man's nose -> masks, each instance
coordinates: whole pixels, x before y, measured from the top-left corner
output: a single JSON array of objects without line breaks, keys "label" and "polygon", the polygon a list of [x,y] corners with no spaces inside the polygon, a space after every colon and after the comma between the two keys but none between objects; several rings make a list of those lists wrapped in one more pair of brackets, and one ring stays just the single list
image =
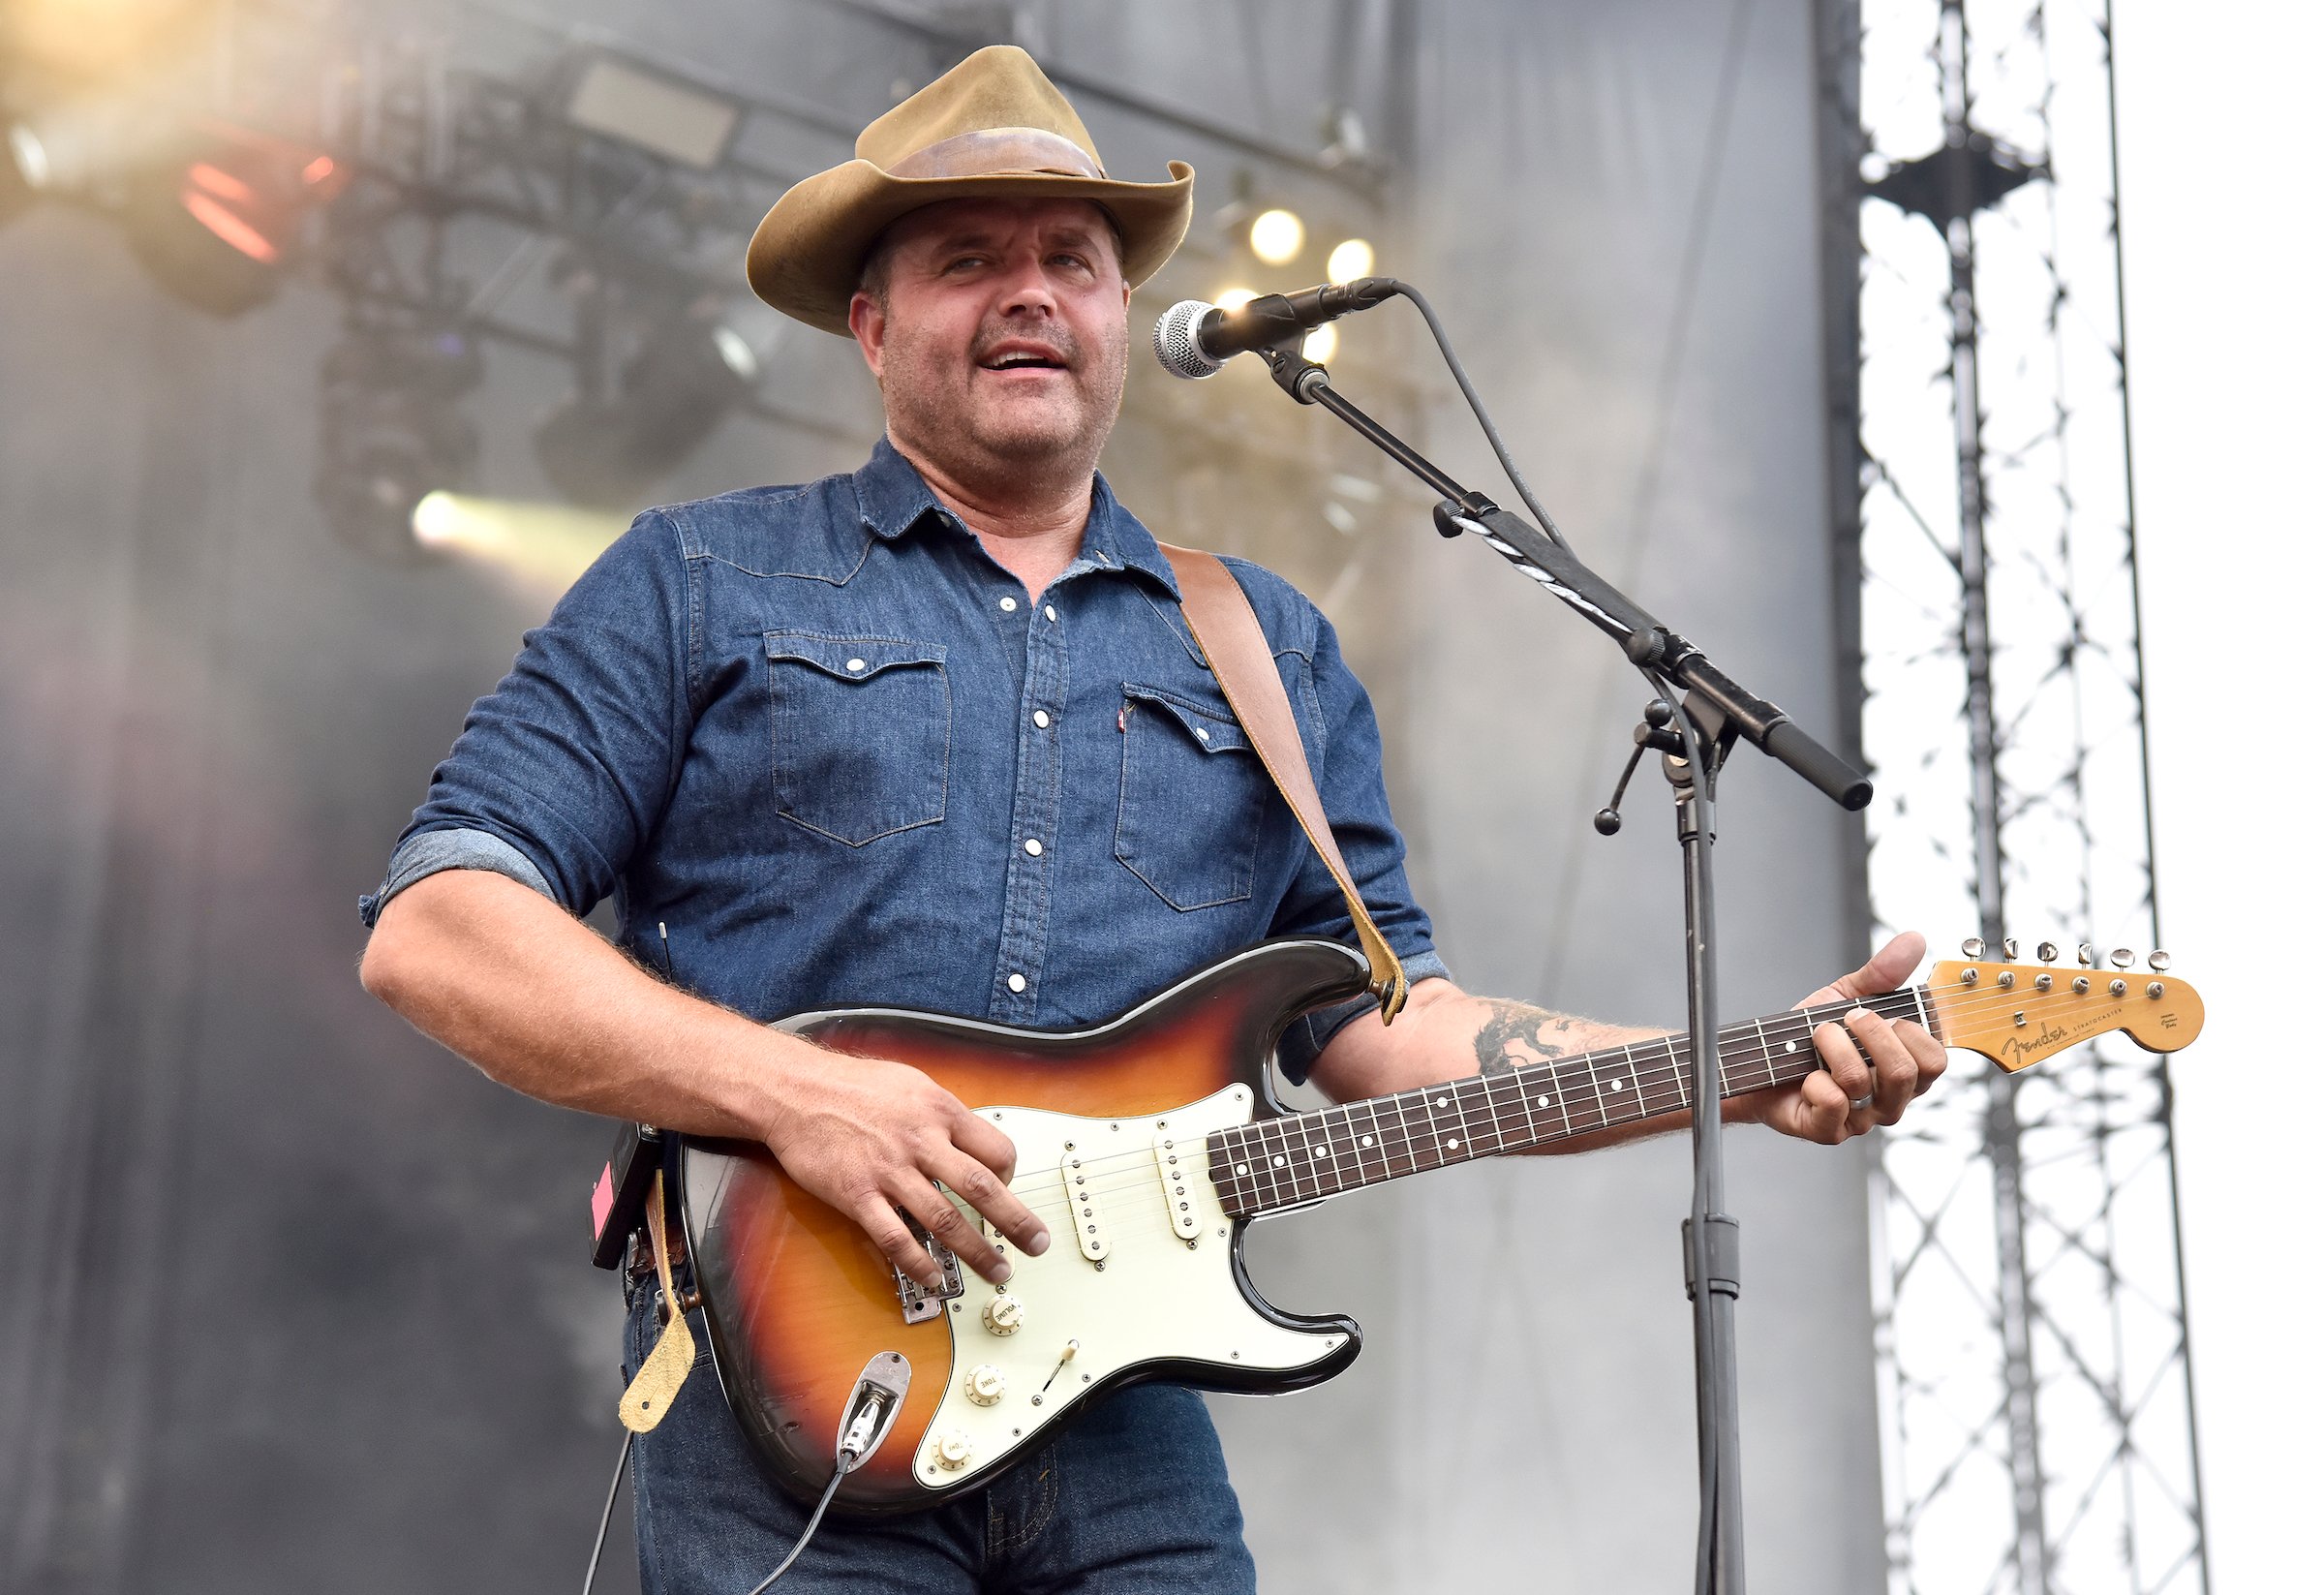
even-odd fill
[{"label": "man's nose", "polygon": [[1024,312],[1053,316],[1057,309],[1057,299],[1039,256],[1029,256],[1013,261],[1002,286],[1003,290],[997,307],[1003,315]]}]

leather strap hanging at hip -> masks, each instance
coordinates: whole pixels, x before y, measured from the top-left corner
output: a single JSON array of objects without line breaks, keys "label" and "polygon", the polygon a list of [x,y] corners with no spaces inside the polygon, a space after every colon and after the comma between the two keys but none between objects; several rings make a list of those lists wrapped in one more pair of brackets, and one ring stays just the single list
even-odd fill
[{"label": "leather strap hanging at hip", "polygon": [[1391,1021],[1405,1003],[1409,988],[1403,968],[1368,911],[1343,859],[1325,813],[1273,656],[1246,595],[1221,561],[1211,554],[1164,544],[1162,548],[1179,582],[1183,614],[1231,708],[1266,770],[1342,893],[1371,972],[1370,990],[1380,999],[1383,1024]]}]

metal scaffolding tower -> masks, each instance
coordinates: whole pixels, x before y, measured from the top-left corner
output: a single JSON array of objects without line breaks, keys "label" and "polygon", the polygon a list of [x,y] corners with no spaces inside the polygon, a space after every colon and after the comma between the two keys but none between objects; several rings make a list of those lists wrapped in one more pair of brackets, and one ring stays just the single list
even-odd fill
[{"label": "metal scaffolding tower", "polygon": [[[1864,750],[1884,781],[1869,820],[1871,910],[1881,924],[1973,928],[1988,947],[2032,960],[2036,942],[2153,948],[2156,937],[2117,207],[2110,9],[2105,0],[1872,0],[1861,7],[1861,49],[1838,94],[1860,89],[1857,227]],[[2043,1070],[1949,1086],[1882,1141],[1872,1195],[1891,1591],[2207,1591],[2166,1064],[2116,1039],[2077,1049]]]}]

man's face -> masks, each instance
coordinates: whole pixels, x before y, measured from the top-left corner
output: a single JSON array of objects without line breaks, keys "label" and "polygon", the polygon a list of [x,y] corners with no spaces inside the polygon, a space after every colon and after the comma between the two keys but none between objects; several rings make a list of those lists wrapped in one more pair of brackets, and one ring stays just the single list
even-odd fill
[{"label": "man's face", "polygon": [[891,433],[900,445],[964,479],[1011,469],[1050,473],[1091,470],[1119,410],[1127,362],[1127,299],[1115,234],[1098,206],[1084,200],[974,199],[942,202],[906,214],[889,231],[885,295],[856,294],[849,322],[882,389]]}]

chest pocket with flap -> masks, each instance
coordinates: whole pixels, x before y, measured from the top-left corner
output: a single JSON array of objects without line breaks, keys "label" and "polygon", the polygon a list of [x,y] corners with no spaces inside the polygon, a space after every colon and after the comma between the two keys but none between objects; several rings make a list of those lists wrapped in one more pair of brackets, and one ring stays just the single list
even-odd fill
[{"label": "chest pocket with flap", "polygon": [[1253,870],[1269,779],[1242,727],[1221,703],[1214,707],[1158,688],[1125,683],[1122,717],[1123,769],[1116,843],[1116,858],[1174,908],[1187,910],[1246,901],[1253,891]]},{"label": "chest pocket with flap", "polygon": [[852,846],[943,819],[946,805],[951,710],[943,646],[889,637],[833,636],[796,630],[765,633],[772,711],[773,790],[779,813],[810,831]]}]

